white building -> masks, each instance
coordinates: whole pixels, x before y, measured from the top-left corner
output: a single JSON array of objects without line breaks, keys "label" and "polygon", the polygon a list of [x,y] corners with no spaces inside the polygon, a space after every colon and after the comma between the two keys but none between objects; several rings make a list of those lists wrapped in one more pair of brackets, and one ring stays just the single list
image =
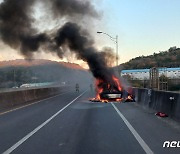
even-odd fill
[{"label": "white building", "polygon": [[[133,79],[141,79],[139,80],[149,79],[149,73],[150,69],[134,69],[132,70],[122,70],[121,72],[121,76],[128,75]],[[159,68],[159,76],[161,76],[163,74],[169,78],[180,78],[180,67],[176,68]]]}]

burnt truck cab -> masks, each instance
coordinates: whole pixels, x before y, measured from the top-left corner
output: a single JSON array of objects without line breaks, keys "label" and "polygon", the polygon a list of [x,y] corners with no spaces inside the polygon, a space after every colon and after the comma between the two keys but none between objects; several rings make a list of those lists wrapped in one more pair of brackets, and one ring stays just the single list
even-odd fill
[{"label": "burnt truck cab", "polygon": [[107,101],[107,102],[111,101],[122,102],[132,101],[130,102],[134,101],[134,99],[133,95],[130,94],[127,90],[123,89],[119,90],[119,87],[118,89],[117,85],[112,84],[108,84],[105,82],[106,83],[102,83],[101,86],[101,87],[103,90],[99,95],[101,100]]},{"label": "burnt truck cab", "polygon": [[124,94],[120,91],[116,92],[105,91],[101,93],[100,92],[100,97],[101,99],[114,101],[118,99],[122,99],[123,95]]}]

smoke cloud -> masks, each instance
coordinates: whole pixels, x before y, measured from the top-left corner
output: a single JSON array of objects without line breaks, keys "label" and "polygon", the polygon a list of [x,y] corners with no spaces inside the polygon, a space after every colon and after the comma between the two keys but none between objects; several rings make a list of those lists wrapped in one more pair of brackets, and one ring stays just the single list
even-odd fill
[{"label": "smoke cloud", "polygon": [[101,53],[101,56],[103,56],[105,60],[108,67],[111,67],[115,66],[116,60],[116,54],[114,53],[114,49],[110,47],[104,47],[100,53]]},{"label": "smoke cloud", "polygon": [[52,5],[52,9],[51,9],[54,15],[57,16],[57,15],[64,16],[72,16],[77,15],[86,16],[86,15],[94,17],[100,16],[98,14],[89,1],[85,0],[51,0]]},{"label": "smoke cloud", "polygon": [[[40,0],[5,0],[0,6],[0,29],[1,39],[7,44],[13,48],[20,50],[25,57],[30,58],[33,54],[33,52],[37,52],[41,47],[46,46],[51,52],[55,52],[61,59],[68,48],[71,52],[76,53],[77,58],[87,62],[91,71],[95,78],[100,79],[111,84],[112,86],[116,86],[112,79],[113,72],[107,66],[106,60],[104,55],[96,50],[94,46],[93,47],[94,42],[85,27],[80,26],[76,23],[69,21],[59,28],[60,29],[55,30],[55,34],[39,33],[37,29],[32,26],[34,20],[32,16],[32,8],[35,3]],[[86,0],[44,0],[43,2],[51,6],[51,12],[54,16],[54,20],[57,20],[63,17],[92,17],[98,17],[98,13],[90,2]],[[88,25],[88,23],[85,24]]]},{"label": "smoke cloud", "polygon": [[21,1],[17,0],[4,0],[4,1],[0,6],[0,31],[1,39],[7,44],[11,47],[17,49],[21,50],[22,54],[26,56],[31,56],[31,54],[29,54],[29,51],[37,51],[40,45],[40,43],[45,41],[46,39],[45,34],[37,34],[37,33],[36,29],[32,28],[31,23],[32,25],[33,19],[30,15],[31,13],[32,5],[34,4],[35,0],[25,0]]},{"label": "smoke cloud", "polygon": [[83,35],[82,36],[81,29],[77,24],[68,22],[63,27],[59,29],[55,38],[55,41],[58,47],[60,47],[66,44],[67,44],[71,51],[76,53],[78,59],[81,59],[87,62],[90,68],[90,69],[93,74],[95,78],[103,79],[104,80],[109,80],[109,75],[113,74],[108,69],[104,58],[99,51],[98,53],[97,51],[93,46],[93,42],[88,40],[88,37]]}]

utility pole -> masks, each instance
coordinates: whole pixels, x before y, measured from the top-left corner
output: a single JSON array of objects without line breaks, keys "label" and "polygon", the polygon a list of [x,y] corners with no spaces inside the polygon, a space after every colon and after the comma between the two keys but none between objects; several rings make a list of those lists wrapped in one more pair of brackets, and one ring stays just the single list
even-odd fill
[{"label": "utility pole", "polygon": [[119,63],[118,62],[118,35],[116,35],[116,64],[117,68]]}]

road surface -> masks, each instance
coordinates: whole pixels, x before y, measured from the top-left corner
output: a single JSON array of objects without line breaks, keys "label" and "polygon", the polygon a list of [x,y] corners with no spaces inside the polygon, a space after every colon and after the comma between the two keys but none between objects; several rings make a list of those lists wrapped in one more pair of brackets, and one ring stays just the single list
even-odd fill
[{"label": "road surface", "polygon": [[69,92],[63,93],[57,96],[49,98],[25,107],[5,113],[0,113],[0,153],[29,154],[84,154],[130,154],[134,153],[138,154],[149,153],[156,153],[160,154],[171,153],[180,153],[180,148],[162,148],[164,141],[180,141],[180,134],[179,127],[175,124],[163,119],[156,117],[152,111],[145,110],[134,103],[93,103],[87,100],[95,95],[90,91],[82,91],[79,93],[70,90]]}]

